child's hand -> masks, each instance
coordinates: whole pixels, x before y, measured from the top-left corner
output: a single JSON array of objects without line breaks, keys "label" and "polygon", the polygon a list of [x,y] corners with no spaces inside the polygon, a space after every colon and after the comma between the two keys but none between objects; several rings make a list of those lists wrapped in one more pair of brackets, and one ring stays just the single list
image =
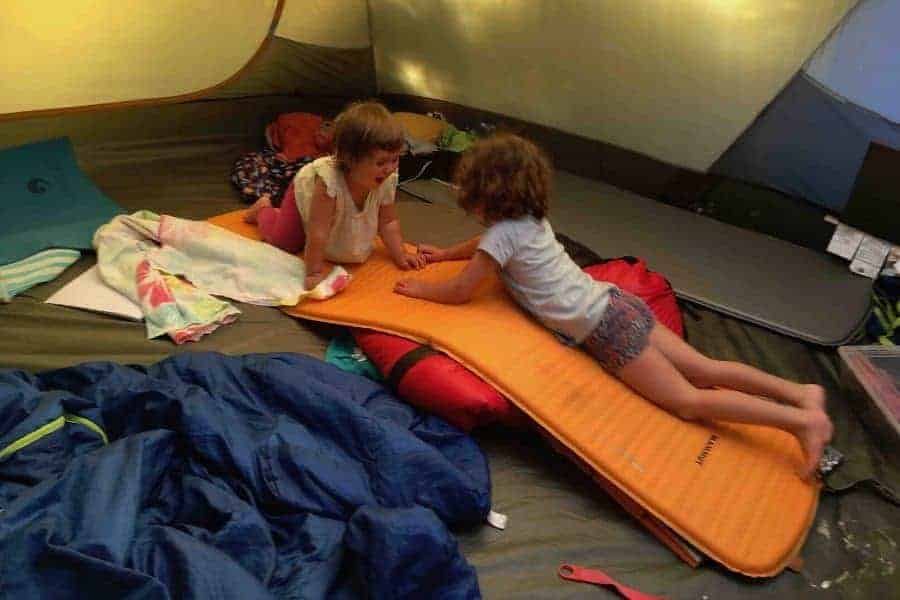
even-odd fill
[{"label": "child's hand", "polygon": [[399,281],[395,284],[394,291],[395,293],[406,296],[416,298],[422,298],[424,290],[424,285],[422,281],[415,279],[406,278]]},{"label": "child's hand", "polygon": [[424,257],[425,263],[434,263],[443,261],[447,259],[446,251],[439,247],[427,244],[422,244],[418,246],[419,254]]},{"label": "child's hand", "polygon": [[397,266],[402,270],[417,269],[423,268],[426,264],[425,256],[420,253],[410,253],[405,251],[397,262]]},{"label": "child's hand", "polygon": [[305,277],[304,283],[304,287],[306,291],[310,291],[314,289],[317,285],[327,277],[328,272],[317,272],[319,273],[310,274]]},{"label": "child's hand", "polygon": [[304,281],[304,288],[306,291],[310,291],[316,287],[320,282],[327,278],[334,268],[336,266],[328,261],[323,261],[320,268],[313,272],[308,271]]}]

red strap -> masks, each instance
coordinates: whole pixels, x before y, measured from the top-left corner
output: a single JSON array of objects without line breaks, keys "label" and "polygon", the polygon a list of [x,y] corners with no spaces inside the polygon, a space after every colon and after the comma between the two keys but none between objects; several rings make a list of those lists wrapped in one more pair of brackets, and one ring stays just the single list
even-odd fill
[{"label": "red strap", "polygon": [[611,586],[622,596],[628,600],[662,600],[662,596],[657,596],[649,595],[628,587],[618,582],[599,570],[586,568],[575,565],[567,564],[562,564],[558,570],[558,574],[561,578],[572,581],[594,584],[604,586]]}]

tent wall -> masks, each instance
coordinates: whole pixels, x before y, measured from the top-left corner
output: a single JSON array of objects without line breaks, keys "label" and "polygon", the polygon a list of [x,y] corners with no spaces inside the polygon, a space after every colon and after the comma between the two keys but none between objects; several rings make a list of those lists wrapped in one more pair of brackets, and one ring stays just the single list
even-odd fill
[{"label": "tent wall", "polygon": [[900,13],[900,3],[896,0],[863,0],[811,59],[805,69],[810,76],[835,94],[880,115],[895,123],[900,123]]},{"label": "tent wall", "polygon": [[634,0],[630,2],[598,2],[591,0],[435,0],[427,3],[398,0],[371,0],[372,29],[380,91],[429,97],[510,115],[633,150],[667,162],[700,170],[706,170],[792,76],[856,0],[809,0],[798,2],[684,0]]},{"label": "tent wall", "polygon": [[876,140],[893,147],[900,147],[900,125],[892,124],[876,114],[834,96],[801,71],[753,124],[711,168],[711,172],[767,185],[805,199],[833,211],[841,211],[849,199],[855,180],[871,141]]},{"label": "tent wall", "polygon": [[0,20],[0,40],[22,40],[16,43],[5,42],[6,54],[0,57],[0,115],[9,118],[31,112],[96,105],[174,99],[202,92],[205,98],[228,98],[278,94],[332,95],[356,97],[375,94],[375,76],[366,0],[284,0],[274,34],[267,39],[279,10],[279,0],[193,0],[189,3],[176,0],[69,0],[64,11],[49,3],[12,0],[5,2]]},{"label": "tent wall", "polygon": [[366,0],[287,0],[280,20],[275,32],[277,36],[297,42],[333,48],[369,48],[371,43]]},{"label": "tent wall", "polygon": [[0,18],[0,35],[5,49],[0,59],[0,114],[126,102],[186,95],[220,84],[238,72],[260,48],[273,24],[279,4],[277,0],[194,0],[190,2],[175,0],[69,0],[65,4],[30,0],[5,0]]},{"label": "tent wall", "polygon": [[274,36],[260,54],[237,79],[206,94],[206,98],[227,98],[269,95],[317,95],[340,96],[357,98],[374,96],[376,92],[375,69],[371,47],[361,48],[335,48],[297,42],[280,37]]},{"label": "tent wall", "polygon": [[832,211],[841,211],[849,199],[870,143],[874,141],[893,148],[900,148],[900,39],[896,32],[900,23],[900,3],[895,0],[864,0],[845,20],[816,52],[805,67],[713,166],[711,172],[759,183],[800,196]]},{"label": "tent wall", "polygon": [[355,97],[374,96],[376,89],[375,70],[370,37],[367,5],[365,0],[286,0],[275,34],[260,55],[237,80],[211,92],[208,97],[225,98],[275,94],[327,95]]}]

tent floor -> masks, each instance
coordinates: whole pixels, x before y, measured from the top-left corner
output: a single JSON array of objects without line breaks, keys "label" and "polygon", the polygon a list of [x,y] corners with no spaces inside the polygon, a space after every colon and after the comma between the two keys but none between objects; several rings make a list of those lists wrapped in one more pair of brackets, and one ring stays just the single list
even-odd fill
[{"label": "tent floor", "polygon": [[[783,377],[822,384],[829,392],[829,411],[836,424],[835,446],[847,454],[847,461],[826,483],[839,493],[824,493],[816,519],[802,553],[807,563],[801,574],[786,572],[773,580],[750,581],[709,563],[692,570],[665,548],[564,457],[555,454],[538,435],[498,428],[477,431],[474,436],[490,459],[494,509],[509,515],[509,526],[502,532],[486,526],[458,533],[459,544],[477,571],[484,598],[596,598],[603,593],[591,586],[565,582],[555,575],[563,561],[602,569],[624,583],[648,592],[682,598],[737,599],[761,593],[780,598],[888,598],[895,594],[900,573],[900,508],[884,499],[868,481],[900,490],[900,461],[885,454],[860,423],[853,404],[841,395],[837,354],[697,306],[685,310],[685,325],[690,342],[704,353],[719,359],[741,360]],[[133,130],[164,130],[172,115],[190,112],[191,119],[178,122],[180,127],[234,124],[248,133],[217,132],[218,137],[198,137],[197,131],[168,132],[168,139],[106,142],[103,146],[88,146],[76,139],[76,153],[85,171],[106,194],[130,210],[145,208],[187,218],[204,218],[243,206],[226,178],[234,158],[261,144],[260,129],[245,127],[277,111],[271,99],[206,103],[97,114],[98,123],[116,116],[116,133],[123,131],[130,114],[137,120]],[[95,360],[147,364],[178,352],[213,350],[230,354],[295,350],[322,358],[331,330],[291,318],[274,309],[242,305],[239,320],[192,345],[176,346],[166,339],[146,340],[142,324],[45,304],[43,300],[95,260],[89,254],[55,281],[33,288],[0,308],[0,366],[40,371]],[[427,207],[400,193],[401,222],[408,239],[450,244],[473,231],[466,219],[438,220],[430,217]],[[312,110],[309,102],[278,102],[277,110]],[[44,127],[39,119],[24,124],[36,132]],[[583,240],[603,250],[596,241]]]},{"label": "tent floor", "polygon": [[[812,343],[828,346],[842,345],[853,338],[865,321],[871,304],[871,281],[850,272],[845,262],[835,257],[698,215],[599,182],[559,171],[555,181],[556,192],[551,209],[551,221],[557,231],[578,240],[602,256],[609,257],[631,255],[645,258],[651,268],[665,274],[680,297],[724,313]],[[446,186],[431,179],[404,184],[404,190],[429,201],[445,203],[453,201]]]}]

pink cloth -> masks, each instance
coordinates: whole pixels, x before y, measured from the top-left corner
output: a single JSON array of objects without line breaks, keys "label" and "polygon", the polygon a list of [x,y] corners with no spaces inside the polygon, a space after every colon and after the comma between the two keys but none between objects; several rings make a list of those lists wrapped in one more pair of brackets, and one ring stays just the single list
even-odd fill
[{"label": "pink cloth", "polygon": [[294,185],[292,182],[283,195],[280,208],[270,207],[263,207],[257,215],[258,227],[264,241],[292,254],[296,254],[303,249],[305,242],[305,235],[303,223],[298,210],[294,193]]}]

